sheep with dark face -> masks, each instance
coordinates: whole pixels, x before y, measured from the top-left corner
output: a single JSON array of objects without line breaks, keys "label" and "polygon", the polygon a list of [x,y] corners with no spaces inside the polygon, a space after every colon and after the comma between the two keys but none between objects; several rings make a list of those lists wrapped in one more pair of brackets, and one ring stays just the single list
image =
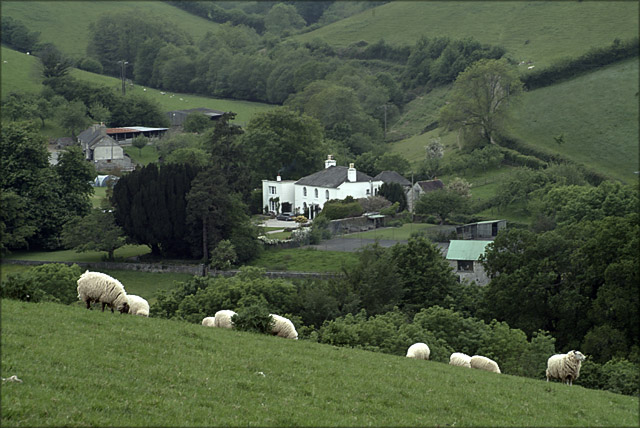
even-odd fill
[{"label": "sheep with dark face", "polygon": [[565,384],[571,386],[573,381],[579,377],[581,364],[586,358],[581,352],[573,350],[565,354],[558,354],[551,356],[548,360],[546,372],[547,383],[550,378],[560,379]]},{"label": "sheep with dark face", "polygon": [[78,298],[86,303],[87,309],[91,309],[91,302],[102,303],[102,311],[104,312],[105,306],[109,306],[113,314],[115,308],[122,313],[128,313],[129,309],[129,305],[127,301],[127,295],[123,285],[116,279],[106,274],[98,272],[87,271],[81,275],[77,282],[77,286]]}]

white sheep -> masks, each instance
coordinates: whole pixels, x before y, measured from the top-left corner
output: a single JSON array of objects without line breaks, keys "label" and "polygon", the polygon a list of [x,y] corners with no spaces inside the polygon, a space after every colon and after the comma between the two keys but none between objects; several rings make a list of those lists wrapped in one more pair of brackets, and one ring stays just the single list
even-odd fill
[{"label": "white sheep", "polygon": [[547,383],[550,378],[560,379],[562,383],[571,386],[573,381],[579,377],[581,364],[586,358],[581,352],[573,350],[565,354],[557,354],[552,356],[548,359],[546,373]]},{"label": "white sheep", "polygon": [[139,296],[135,295],[127,295],[127,303],[129,304],[129,308],[128,313],[134,315],[138,315],[148,317],[149,315],[149,305],[147,301],[143,298]]},{"label": "white sheep", "polygon": [[486,357],[478,355],[475,355],[470,358],[470,367],[472,368],[479,369],[500,374],[501,373],[498,364],[494,361]]},{"label": "white sheep", "polygon": [[430,350],[427,344],[419,342],[420,343],[415,343],[408,348],[407,352],[406,357],[410,358],[428,360],[430,355]]},{"label": "white sheep", "polygon": [[204,326],[211,327],[215,327],[215,317],[205,317],[202,321],[202,325]]},{"label": "white sheep", "polygon": [[231,329],[234,326],[232,321],[232,317],[238,314],[231,310],[220,310],[215,313],[214,318],[214,327],[223,328],[227,328]]},{"label": "white sheep", "polygon": [[451,354],[449,363],[450,365],[464,367],[471,368],[471,357],[468,355],[463,353],[457,352],[455,352]]},{"label": "white sheep", "polygon": [[103,313],[106,305],[111,308],[111,312],[114,312],[114,308],[118,310],[122,313],[128,312],[129,308],[124,287],[118,280],[106,274],[99,272],[94,272],[86,270],[77,281],[77,285],[78,298],[86,303],[87,309],[91,309],[91,302],[101,302]]},{"label": "white sheep", "polygon": [[270,314],[273,321],[271,333],[273,335],[290,339],[298,340],[298,335],[294,325],[290,320],[284,317],[274,314]]}]

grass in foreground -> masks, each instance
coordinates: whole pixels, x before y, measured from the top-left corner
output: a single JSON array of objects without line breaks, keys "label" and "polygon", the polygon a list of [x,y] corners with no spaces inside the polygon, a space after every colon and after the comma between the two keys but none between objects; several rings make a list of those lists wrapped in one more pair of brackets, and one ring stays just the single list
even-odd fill
[{"label": "grass in foreground", "polygon": [[2,300],[2,377],[18,376],[23,383],[4,382],[1,391],[3,426],[59,426],[80,425],[105,426],[455,426],[638,426],[638,398],[518,377],[482,372],[430,361],[415,360],[397,356],[228,330],[208,328],[183,322],[90,311],[75,305],[39,304]]}]

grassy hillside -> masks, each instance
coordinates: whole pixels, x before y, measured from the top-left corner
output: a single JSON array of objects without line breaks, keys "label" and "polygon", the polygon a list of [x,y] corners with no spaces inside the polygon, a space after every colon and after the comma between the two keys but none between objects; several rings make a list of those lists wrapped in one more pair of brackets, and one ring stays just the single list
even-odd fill
[{"label": "grassy hillside", "polygon": [[518,377],[483,372],[432,362],[255,334],[209,328],[182,322],[89,311],[74,305],[36,304],[2,300],[2,377],[17,376],[23,383],[4,382],[1,392],[3,425],[7,426],[78,425],[113,426],[422,426],[638,426],[638,398]]},{"label": "grassy hillside", "polygon": [[95,22],[100,16],[106,13],[120,13],[124,12],[134,14],[144,13],[153,16],[158,16],[190,34],[194,41],[198,41],[208,31],[214,30],[217,24],[193,15],[160,1],[113,1],[2,1],[1,6],[2,15],[11,17],[22,22],[31,31],[37,31],[41,33],[40,40],[52,42],[64,53],[75,59],[86,57],[86,48],[91,33],[90,24]]},{"label": "grassy hillside", "polygon": [[[559,153],[591,168],[631,184],[638,177],[636,173],[639,169],[638,125],[639,111],[638,85],[639,79],[638,58],[606,67],[594,72],[559,84],[525,93],[522,101],[514,110],[510,133],[536,147],[552,153]],[[554,137],[564,134],[565,142],[561,145],[555,142]]]},{"label": "grassy hillside", "polygon": [[[236,122],[242,125],[249,121],[254,114],[272,109],[272,105],[245,101],[218,99],[179,93],[167,93],[163,96],[162,91],[134,85],[127,88],[127,93],[134,93],[143,94],[159,103],[163,111],[204,107],[225,111],[232,111],[237,113]],[[13,91],[36,93],[43,89],[38,58],[20,53],[2,46],[2,60],[1,69],[2,95],[4,96]],[[79,80],[113,88],[116,92],[121,90],[121,80],[117,78],[96,74],[73,68],[71,75]]]},{"label": "grassy hillside", "polygon": [[456,39],[471,37],[481,42],[504,46],[513,59],[532,61],[537,66],[545,66],[562,57],[576,57],[593,47],[609,46],[614,38],[627,39],[638,35],[638,3],[622,1],[586,1],[582,2],[538,1],[508,1],[500,2],[478,1],[394,1],[294,38],[300,41],[310,41],[316,38],[323,39],[334,46],[344,46],[362,40],[372,43],[383,39],[392,44],[405,45],[412,44],[422,35],[429,37],[446,36]]}]

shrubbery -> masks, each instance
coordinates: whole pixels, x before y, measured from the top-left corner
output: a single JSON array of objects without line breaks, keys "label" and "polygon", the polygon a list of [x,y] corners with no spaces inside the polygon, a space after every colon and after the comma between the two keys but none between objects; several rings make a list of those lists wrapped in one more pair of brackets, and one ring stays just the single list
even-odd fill
[{"label": "shrubbery", "polygon": [[78,301],[77,284],[77,280],[82,273],[81,268],[77,265],[68,266],[63,264],[47,264],[34,267],[23,273],[17,274],[10,274],[2,283],[0,297],[32,302],[50,301],[65,304],[69,304]]},{"label": "shrubbery", "polygon": [[352,217],[356,217],[362,215],[364,211],[360,203],[352,199],[350,201],[347,197],[345,200],[333,200],[327,201],[324,205],[320,215],[330,220]]}]

